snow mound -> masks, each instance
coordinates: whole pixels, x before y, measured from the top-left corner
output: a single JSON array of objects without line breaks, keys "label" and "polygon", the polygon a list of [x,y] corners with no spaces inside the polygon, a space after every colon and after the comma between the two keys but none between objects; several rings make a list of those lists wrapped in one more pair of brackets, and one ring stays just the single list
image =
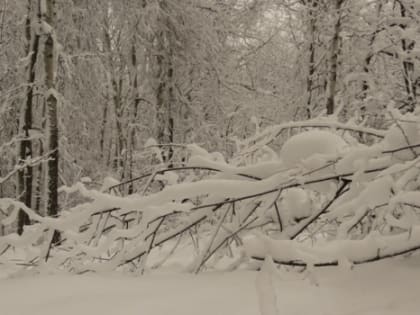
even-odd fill
[{"label": "snow mound", "polygon": [[343,151],[348,144],[339,136],[331,132],[319,130],[312,130],[295,135],[288,139],[284,144],[280,152],[280,156],[287,167],[292,167],[299,163],[303,162],[316,155],[334,156]]}]

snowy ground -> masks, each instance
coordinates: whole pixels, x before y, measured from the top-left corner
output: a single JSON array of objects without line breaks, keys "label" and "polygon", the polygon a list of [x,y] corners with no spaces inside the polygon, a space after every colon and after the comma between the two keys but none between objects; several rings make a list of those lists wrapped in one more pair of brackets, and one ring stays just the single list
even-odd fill
[{"label": "snowy ground", "polygon": [[[237,271],[229,273],[203,273],[198,276],[180,273],[162,273],[136,277],[118,274],[62,275],[39,275],[5,279],[0,280],[0,314],[5,315],[75,315],[88,314],[113,315],[117,314],[128,315],[251,315],[260,314],[257,294],[255,285],[257,272],[249,271]],[[315,286],[308,280],[298,280],[299,275],[281,272],[274,277],[279,315],[415,315],[420,314],[420,258],[397,259],[361,266],[352,271],[345,271],[335,268],[316,270],[315,277],[319,285]]]}]

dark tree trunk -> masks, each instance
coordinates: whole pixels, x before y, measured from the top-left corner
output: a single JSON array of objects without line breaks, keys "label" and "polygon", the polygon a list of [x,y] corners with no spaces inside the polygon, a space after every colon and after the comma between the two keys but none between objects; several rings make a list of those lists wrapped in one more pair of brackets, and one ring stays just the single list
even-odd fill
[{"label": "dark tree trunk", "polygon": [[[157,57],[157,63],[159,71],[158,76],[159,81],[156,93],[157,107],[157,122],[158,126],[157,137],[159,143],[164,144],[172,144],[174,141],[174,120],[173,113],[174,99],[173,82],[174,76],[173,71],[172,50],[170,46],[168,35],[166,32],[162,31],[159,35],[158,41],[158,45],[160,53]],[[170,168],[173,155],[173,148],[170,146],[167,148],[162,149],[162,157],[164,162],[169,164]]]},{"label": "dark tree trunk", "polygon": [[[29,138],[32,127],[33,111],[33,93],[36,75],[35,72],[35,68],[37,61],[39,46],[40,36],[32,32],[32,9],[31,0],[28,0],[28,11],[25,24],[25,35],[27,43],[27,54],[30,55],[30,61],[28,71],[28,87],[26,93],[26,101],[22,111],[20,125],[20,133],[24,138],[24,140],[20,141],[18,147],[18,155],[19,163],[23,163],[32,158],[33,154],[32,149],[32,142]],[[32,195],[33,169],[30,165],[18,172],[18,181],[17,185],[18,191],[18,199],[30,208],[32,205]],[[25,212],[21,210],[18,216],[18,234],[22,234],[24,225],[28,225],[30,222],[29,217]]]},{"label": "dark tree trunk", "polygon": [[327,115],[333,114],[335,109],[335,99],[337,91],[338,64],[341,47],[340,32],[341,34],[341,8],[344,0],[334,0],[334,7],[333,9],[336,16],[336,21],[334,26],[334,30],[333,37],[331,42],[330,55],[330,60],[328,77],[327,96],[327,100],[326,105]]},{"label": "dark tree trunk", "polygon": [[104,102],[102,116],[102,121],[100,135],[100,150],[102,159],[104,159],[105,155],[104,149],[105,150],[104,146],[105,142],[105,136],[106,126],[108,115],[108,102]]},{"label": "dark tree trunk", "polygon": [[[140,101],[138,89],[138,67],[136,51],[136,45],[135,38],[133,38],[132,50],[131,54],[131,62],[133,77],[133,103],[132,110],[130,114],[130,120],[131,124],[128,129],[127,144],[127,164],[126,168],[127,170],[126,179],[131,180],[133,177],[133,152],[135,149],[135,145],[136,129],[134,125],[137,121],[138,109]],[[134,189],[133,184],[134,183],[130,183],[128,189],[128,194],[132,194]]]},{"label": "dark tree trunk", "polygon": [[[414,79],[414,65],[413,61],[404,59],[403,64],[403,73],[405,89],[407,94],[407,99],[404,105],[406,111],[410,112],[414,112],[417,103],[416,96],[417,93],[416,88],[416,79]],[[415,43],[414,41],[405,39],[403,38],[401,41],[402,49],[404,53],[408,54],[414,49]],[[407,9],[402,1],[398,1],[400,5],[400,9],[401,17],[407,17]],[[401,29],[406,29],[406,25],[400,25]]]},{"label": "dark tree trunk", "polygon": [[309,32],[311,37],[309,47],[309,65],[307,81],[307,101],[306,108],[307,118],[310,119],[312,114],[311,112],[312,106],[313,93],[315,70],[315,61],[316,45],[317,19],[316,14],[316,10],[318,6],[318,0],[311,0],[306,3],[309,7]]},{"label": "dark tree trunk", "polygon": [[[55,45],[53,33],[49,33],[45,43],[44,57],[45,71],[45,82],[47,90],[46,107],[46,114],[47,122],[46,126],[47,144],[48,154],[46,186],[47,194],[47,216],[57,216],[58,212],[58,172],[59,154],[57,105],[58,101],[55,92],[55,62],[54,53]],[[47,13],[46,11],[45,21],[54,29],[54,20],[55,0],[46,0]],[[53,242],[57,242],[59,240],[59,236],[58,232],[54,232]]]},{"label": "dark tree trunk", "polygon": [[[44,169],[44,164],[40,163],[37,168],[37,176],[35,192],[35,208],[34,210],[39,214],[41,214],[41,210],[42,196],[43,189]],[[45,119],[46,115],[46,105],[44,100],[41,107],[42,130],[46,130],[46,123]],[[44,143],[41,139],[39,142],[39,156],[43,156],[45,151],[44,148]]]}]

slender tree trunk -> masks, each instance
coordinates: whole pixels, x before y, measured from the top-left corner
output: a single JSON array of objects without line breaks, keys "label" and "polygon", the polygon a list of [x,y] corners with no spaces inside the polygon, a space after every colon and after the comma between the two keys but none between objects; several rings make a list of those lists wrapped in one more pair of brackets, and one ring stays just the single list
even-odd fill
[{"label": "slender tree trunk", "polygon": [[[404,83],[407,95],[406,105],[404,106],[408,112],[414,112],[416,105],[416,85],[414,77],[414,65],[413,61],[404,59],[403,64],[403,71]],[[414,41],[405,39],[403,38],[401,41],[402,46],[402,50],[407,54],[411,52],[414,49],[415,43]],[[400,5],[400,13],[403,18],[407,17],[407,9],[402,1],[398,1]],[[407,27],[404,25],[399,26],[403,29]]]},{"label": "slender tree trunk", "polygon": [[337,92],[336,90],[338,71],[338,63],[341,47],[340,32],[341,34],[341,10],[344,0],[334,0],[334,14],[336,15],[336,19],[334,27],[334,32],[333,37],[331,42],[330,55],[329,71],[328,75],[327,98],[326,105],[327,115],[333,114],[335,109],[335,97]]},{"label": "slender tree trunk", "polygon": [[[123,66],[120,66],[116,73],[114,69],[115,64],[113,58],[113,52],[111,28],[107,20],[105,21],[104,36],[105,48],[108,55],[108,64],[110,72],[108,78],[110,86],[109,93],[112,100],[114,121],[112,125],[114,128],[110,134],[110,144],[114,143],[114,147],[110,146],[108,160],[115,172],[121,172],[123,161],[121,154],[124,149],[124,137],[122,124],[123,114],[124,112],[122,104],[123,82]],[[107,105],[104,109],[103,123],[104,123],[107,115]],[[125,56],[119,55],[120,62],[121,63]],[[105,124],[103,127],[103,133],[105,136]],[[123,177],[124,173],[120,175]]]},{"label": "slender tree trunk", "polygon": [[[46,183],[47,198],[46,203],[48,216],[57,216],[58,212],[58,170],[59,154],[57,106],[58,101],[56,97],[55,88],[55,42],[54,34],[55,18],[55,0],[45,0],[46,2],[45,22],[49,24],[51,28],[51,32],[47,36],[45,44],[44,56],[45,72],[45,84],[47,89],[46,106],[46,124],[47,146],[49,154],[48,157]],[[57,242],[59,240],[59,236],[58,232],[54,232],[53,242]]]},{"label": "slender tree trunk", "polygon": [[[40,163],[37,168],[37,176],[35,194],[36,195],[35,202],[35,208],[34,210],[39,214],[41,214],[41,209],[42,197],[43,187],[44,171],[44,164]],[[41,124],[42,130],[46,130],[46,106],[45,101],[42,102],[41,117],[42,122]],[[44,144],[42,140],[40,140],[39,143],[39,156],[43,156],[45,151],[44,148]]]},{"label": "slender tree trunk", "polygon": [[315,70],[315,63],[316,43],[317,21],[316,14],[317,14],[316,10],[318,6],[318,0],[311,0],[313,1],[308,1],[307,5],[309,5],[309,31],[310,35],[309,54],[309,65],[307,81],[307,103],[306,108],[307,118],[310,119],[311,115],[313,93]]},{"label": "slender tree trunk", "polygon": [[108,116],[108,101],[104,102],[102,114],[102,119],[100,135],[100,150],[102,159],[104,159],[105,155],[105,150],[104,146],[105,142],[105,135],[107,122]]},{"label": "slender tree trunk", "polygon": [[[168,113],[167,111],[168,119],[168,140],[170,144],[174,143],[174,112],[175,108],[174,83],[173,57],[173,52],[171,47],[169,53],[168,76],[168,81],[169,85],[168,90]],[[168,152],[168,160],[171,163],[167,166],[170,168],[173,166],[172,163],[174,151],[172,146],[170,146]]]},{"label": "slender tree trunk", "polygon": [[[122,170],[123,166],[122,152],[123,152],[125,147],[123,131],[122,122],[124,112],[122,105],[122,89],[123,81],[121,76],[117,84],[115,81],[114,88],[114,106],[115,128],[115,139],[114,162],[114,171],[119,172]],[[120,173],[122,180],[124,174]]]},{"label": "slender tree trunk", "polygon": [[[131,58],[133,78],[133,104],[132,109],[130,115],[130,121],[131,123],[128,129],[127,144],[127,173],[126,178],[130,180],[133,178],[133,152],[135,149],[135,143],[136,129],[134,125],[137,121],[138,110],[139,102],[140,102],[138,88],[138,70],[135,39],[133,39]],[[130,183],[128,189],[128,194],[133,194],[133,183]]]},{"label": "slender tree trunk", "polygon": [[[104,24],[105,26],[103,30],[104,50],[108,56],[107,61],[108,70],[106,77],[107,82],[106,101],[103,108],[102,125],[100,143],[101,150],[104,161],[107,167],[112,164],[112,148],[113,136],[112,131],[107,138],[107,128],[109,116],[108,111],[111,113],[111,102],[113,102],[115,90],[115,83],[114,76],[112,72],[113,66],[112,49],[110,29],[109,24],[107,19],[105,19]],[[105,143],[108,137],[109,144],[106,149]]]},{"label": "slender tree trunk", "polygon": [[[377,34],[380,32],[378,24],[374,29],[372,34],[370,35],[369,42],[369,48],[368,53],[364,60],[363,71],[366,75],[366,76],[370,76],[371,63],[375,53],[374,45],[376,40]],[[360,105],[359,109],[360,111],[360,121],[364,121],[366,117],[366,105],[365,101],[368,96],[369,90],[371,88],[367,79],[363,79],[362,84],[360,96],[359,95]],[[376,17],[379,22],[383,6],[383,3],[379,1],[376,5]],[[359,140],[364,143],[366,135],[363,133],[359,133]]]},{"label": "slender tree trunk", "polygon": [[[161,31],[158,36],[158,51],[161,53],[157,56],[158,74],[158,79],[159,81],[156,93],[157,113],[157,122],[158,126],[157,137],[159,143],[170,144],[174,142],[174,121],[173,112],[174,100],[173,81],[174,77],[173,68],[173,53],[170,44],[169,37],[166,31]],[[173,149],[170,145],[168,149],[163,149],[163,161],[171,163],[173,156]]]}]

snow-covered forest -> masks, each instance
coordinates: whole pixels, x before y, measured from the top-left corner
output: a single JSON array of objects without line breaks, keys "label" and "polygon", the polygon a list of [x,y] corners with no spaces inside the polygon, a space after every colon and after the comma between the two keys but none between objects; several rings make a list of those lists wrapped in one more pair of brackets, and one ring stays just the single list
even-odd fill
[{"label": "snow-covered forest", "polygon": [[420,0],[0,0],[0,313],[7,315],[34,314],[184,314],[286,314],[361,315],[384,314],[412,315],[420,313],[420,302],[415,293],[420,291],[420,127]]}]

